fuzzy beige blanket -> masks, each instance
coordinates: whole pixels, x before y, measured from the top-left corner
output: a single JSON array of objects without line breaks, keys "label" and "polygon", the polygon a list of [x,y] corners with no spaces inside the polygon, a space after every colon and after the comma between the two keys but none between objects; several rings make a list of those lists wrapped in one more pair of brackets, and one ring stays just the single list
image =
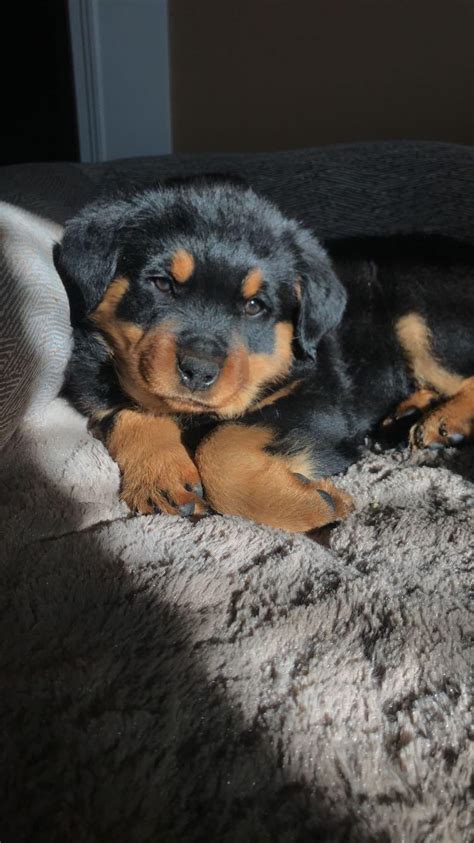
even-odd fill
[{"label": "fuzzy beige blanket", "polygon": [[406,452],[370,453],[339,482],[355,496],[358,506],[347,522],[321,536],[324,543],[247,523],[238,518],[211,516],[197,523],[169,516],[133,517],[118,500],[118,472],[101,444],[87,433],[84,420],[59,399],[21,426],[3,453],[0,466],[0,521],[2,534],[0,576],[1,775],[2,785],[0,839],[6,843],[193,841],[405,841],[409,843],[468,843],[473,837],[467,788],[473,765],[469,688],[469,591],[472,587],[474,498],[472,450],[410,456]]}]

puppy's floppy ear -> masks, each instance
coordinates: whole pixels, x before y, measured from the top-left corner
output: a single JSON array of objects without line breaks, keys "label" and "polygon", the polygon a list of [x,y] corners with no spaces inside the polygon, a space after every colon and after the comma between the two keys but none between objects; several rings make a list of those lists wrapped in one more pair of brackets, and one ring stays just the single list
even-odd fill
[{"label": "puppy's floppy ear", "polygon": [[333,270],[329,257],[317,240],[307,231],[300,228],[297,233],[298,265],[299,272],[298,289],[299,306],[296,323],[296,338],[305,356],[311,359],[315,359],[317,346],[323,335],[339,324],[346,304],[347,296],[346,291]]},{"label": "puppy's floppy ear", "polygon": [[118,256],[118,246],[117,237],[120,227],[120,223],[125,217],[127,206],[125,202],[102,203],[87,206],[75,217],[66,223],[61,243],[56,243],[53,247],[53,258],[55,267],[65,287],[69,299],[72,327],[77,326],[95,309],[116,272]]}]

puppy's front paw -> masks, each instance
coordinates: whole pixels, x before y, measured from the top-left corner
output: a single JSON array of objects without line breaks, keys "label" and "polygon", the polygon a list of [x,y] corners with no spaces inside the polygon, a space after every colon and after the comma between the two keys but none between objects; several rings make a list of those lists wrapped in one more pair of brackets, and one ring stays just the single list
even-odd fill
[{"label": "puppy's front paw", "polygon": [[413,449],[428,448],[432,450],[437,450],[451,446],[458,446],[474,440],[474,377],[464,380],[462,387],[456,394],[442,402],[424,416],[420,423],[413,426],[410,432],[410,443]]},{"label": "puppy's front paw", "polygon": [[200,476],[197,468],[181,441],[181,433],[175,421],[168,417],[157,417],[131,410],[125,410],[120,413],[107,440],[108,451],[118,464],[122,474],[121,497],[132,510],[145,514],[158,511],[186,516],[201,515],[206,512]]},{"label": "puppy's front paw", "polygon": [[196,453],[196,460],[202,477],[207,499],[212,507],[221,514],[240,515],[260,523],[294,532],[307,532],[345,518],[353,507],[351,498],[326,478],[312,480],[294,471],[295,461],[290,457],[269,453],[267,447],[271,440],[271,432],[264,428],[256,426],[248,427],[242,424],[228,424],[220,427],[202,442]]},{"label": "puppy's front paw", "polygon": [[428,414],[422,421],[411,428],[410,435],[410,444],[413,450],[426,448],[433,450],[440,450],[446,447],[458,447],[472,438],[474,427],[473,420],[469,418],[454,417],[446,413],[446,408],[441,407],[436,411]]},{"label": "puppy's front paw", "polygon": [[157,511],[185,516],[202,515],[207,511],[203,498],[203,492],[198,470],[184,448],[180,446],[172,450],[157,449],[152,458],[144,461],[131,462],[123,472],[122,478],[121,497],[132,510],[144,514],[149,514]]}]

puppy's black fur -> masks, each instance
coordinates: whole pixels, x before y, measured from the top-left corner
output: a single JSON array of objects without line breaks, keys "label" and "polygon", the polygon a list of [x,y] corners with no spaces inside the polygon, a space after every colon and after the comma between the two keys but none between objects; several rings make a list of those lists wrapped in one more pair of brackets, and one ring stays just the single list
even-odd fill
[{"label": "puppy's black fur", "polygon": [[[63,391],[80,411],[110,427],[113,415],[128,407],[173,415],[191,449],[216,425],[234,419],[240,424],[270,428],[273,436],[266,452],[286,456],[304,452],[317,475],[337,474],[355,460],[367,432],[422,383],[415,377],[416,361],[408,360],[412,349],[402,346],[397,328],[402,318],[415,314],[425,327],[430,357],[445,371],[468,378],[474,373],[474,305],[474,254],[442,240],[413,239],[333,244],[331,260],[314,235],[243,184],[229,180],[209,177],[199,180],[178,181],[125,198],[90,205],[66,225],[62,243],[54,248],[54,261],[69,296],[75,344]],[[119,278],[122,285],[105,317],[97,318],[98,308]],[[285,344],[289,325],[292,329],[290,358]],[[413,355],[420,354],[419,339],[413,337]],[[127,325],[127,343],[122,337]],[[124,358],[133,356],[133,366]]]}]

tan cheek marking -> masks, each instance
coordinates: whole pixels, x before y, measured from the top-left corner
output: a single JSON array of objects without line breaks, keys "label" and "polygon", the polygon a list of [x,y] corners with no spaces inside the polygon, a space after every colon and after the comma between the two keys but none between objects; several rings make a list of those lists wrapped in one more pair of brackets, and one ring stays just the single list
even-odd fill
[{"label": "tan cheek marking", "polygon": [[262,271],[258,268],[251,270],[242,283],[242,293],[245,299],[252,299],[261,289],[263,282]]},{"label": "tan cheek marking", "polygon": [[116,312],[120,302],[129,288],[129,280],[125,277],[119,277],[111,283],[95,311],[89,317],[104,334],[111,343],[114,349],[120,352],[127,351],[143,338],[144,331],[135,324],[117,318]]},{"label": "tan cheek marking", "polygon": [[398,340],[404,351],[415,380],[418,385],[432,387],[442,394],[453,395],[461,388],[464,378],[448,371],[434,357],[432,351],[432,342],[431,333],[424,319],[418,313],[410,313],[398,320],[395,326],[395,330]]},{"label": "tan cheek marking", "polygon": [[294,287],[296,297],[299,303],[301,301],[302,293],[301,282],[299,279],[295,282]]},{"label": "tan cheek marking", "polygon": [[291,323],[281,322],[275,326],[275,348],[272,354],[248,354],[248,376],[238,395],[234,400],[218,408],[219,414],[222,418],[230,418],[240,415],[250,408],[261,392],[266,386],[283,378],[289,373],[293,359],[292,350],[293,328]]},{"label": "tan cheek marking", "polygon": [[244,387],[249,375],[248,362],[248,354],[246,350],[243,346],[238,346],[229,353],[215,388],[212,394],[212,402],[218,405],[227,398],[234,394],[237,389]]},{"label": "tan cheek marking", "polygon": [[193,257],[189,252],[184,249],[178,249],[175,253],[172,259],[171,268],[171,273],[176,281],[181,284],[187,282],[193,273],[195,268],[195,262]]},{"label": "tan cheek marking", "polygon": [[125,392],[141,406],[155,412],[166,413],[171,411],[167,406],[165,401],[161,396],[176,392],[177,385],[175,352],[176,346],[176,340],[174,335],[170,330],[170,324],[163,324],[147,335],[140,344],[139,348],[131,349],[127,355],[120,358],[117,362],[117,369],[121,385]]},{"label": "tan cheek marking", "polygon": [[290,368],[292,361],[292,349],[293,329],[291,323],[281,322],[275,326],[275,348],[272,354],[253,354],[249,355],[250,374],[250,380],[255,386],[259,388],[267,382],[286,376]]},{"label": "tan cheek marking", "polygon": [[120,302],[129,288],[129,279],[125,277],[118,277],[111,282],[95,311],[91,314],[91,318],[96,322],[106,322],[110,317],[115,316],[115,312]]}]

